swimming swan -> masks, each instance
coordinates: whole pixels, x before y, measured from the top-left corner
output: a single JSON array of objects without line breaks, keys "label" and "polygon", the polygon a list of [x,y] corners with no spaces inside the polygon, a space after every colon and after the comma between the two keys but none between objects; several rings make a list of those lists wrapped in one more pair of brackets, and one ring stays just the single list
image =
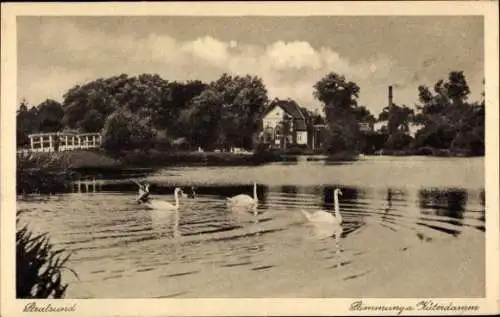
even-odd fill
[{"label": "swimming swan", "polygon": [[148,201],[144,202],[143,203],[143,204],[151,209],[160,210],[178,210],[179,208],[179,194],[181,194],[183,198],[185,195],[182,190],[183,189],[177,188],[176,187],[174,191],[175,205],[172,204],[166,201],[155,199],[149,199]]},{"label": "swimming swan", "polygon": [[177,187],[174,191],[175,205],[172,204],[166,201],[156,199],[152,199],[148,196],[150,195],[148,182],[143,185],[137,182],[136,183],[139,187],[139,197],[135,200],[140,204],[142,204],[147,207],[151,209],[160,210],[177,210],[179,207],[179,193],[184,197],[188,196],[182,191],[182,189]]},{"label": "swimming swan", "polygon": [[257,190],[257,186],[255,181],[253,184],[254,185],[253,190],[253,199],[251,196],[244,194],[237,195],[229,198],[226,198],[227,202],[228,205],[233,206],[256,206],[258,203]]},{"label": "swimming swan", "polygon": [[342,217],[339,211],[339,201],[338,196],[343,194],[339,188],[334,190],[334,216],[332,213],[322,210],[317,211],[310,213],[302,210],[303,213],[310,222],[317,223],[327,223],[337,225],[341,225],[343,221]]}]

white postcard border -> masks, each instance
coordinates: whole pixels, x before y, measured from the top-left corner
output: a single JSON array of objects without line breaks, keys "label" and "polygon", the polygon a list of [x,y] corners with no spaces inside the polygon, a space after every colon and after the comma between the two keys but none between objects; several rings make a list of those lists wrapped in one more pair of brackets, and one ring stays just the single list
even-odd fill
[{"label": "white postcard border", "polygon": [[[131,16],[150,15],[203,15],[207,16],[260,15],[274,16],[279,15],[296,16],[315,15],[482,15],[485,19],[485,40],[486,142],[485,170],[486,190],[486,298],[474,299],[430,299],[445,305],[451,302],[455,305],[479,305],[480,309],[472,314],[489,314],[499,312],[499,207],[498,133],[499,103],[498,58],[499,54],[498,31],[498,7],[494,1],[459,1],[433,2],[402,1],[378,2],[289,2],[189,3],[48,3],[24,4],[2,3],[1,106],[1,159],[0,163],[1,213],[1,316],[33,315],[37,313],[22,313],[25,306],[34,301],[15,299],[15,242],[15,121],[17,82],[16,39],[16,16],[22,15],[41,16],[56,15],[60,16],[71,15]],[[361,300],[367,305],[414,306],[423,299],[380,298],[366,299],[281,299],[266,298],[260,299],[147,299],[36,300],[37,305],[50,305],[56,307],[76,305],[75,311],[67,313],[73,316],[150,316],[252,315],[395,315],[398,311],[362,311],[350,310],[352,303]],[[440,314],[455,315],[456,311],[422,311],[417,309],[402,312],[406,315]]]}]

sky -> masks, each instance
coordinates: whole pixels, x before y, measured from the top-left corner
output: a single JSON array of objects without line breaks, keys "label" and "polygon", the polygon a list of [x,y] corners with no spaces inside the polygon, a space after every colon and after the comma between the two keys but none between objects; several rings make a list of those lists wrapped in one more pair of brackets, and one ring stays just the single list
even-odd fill
[{"label": "sky", "polygon": [[224,72],[235,75],[253,75],[262,77],[270,98],[292,98],[301,105],[313,109],[322,106],[313,96],[313,85],[329,72],[337,72],[360,86],[359,104],[364,105],[376,115],[386,106],[388,85],[394,85],[394,103],[412,106],[418,101],[418,85],[432,86],[440,79],[445,79],[450,71],[463,70],[469,83],[472,100],[479,100],[483,88],[484,68],[484,39],[483,18],[479,16],[324,16],[298,17],[131,17],[21,17],[17,17],[18,87],[18,104],[23,99],[33,106],[48,98],[62,102],[64,93],[77,84],[125,73],[131,76],[143,73],[155,73],[170,81],[202,80],[207,82],[218,79]]}]

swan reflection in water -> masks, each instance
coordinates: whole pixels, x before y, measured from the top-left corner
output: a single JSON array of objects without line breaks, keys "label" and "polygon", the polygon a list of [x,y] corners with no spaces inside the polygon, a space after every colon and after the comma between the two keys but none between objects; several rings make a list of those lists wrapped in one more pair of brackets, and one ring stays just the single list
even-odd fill
[{"label": "swan reflection in water", "polygon": [[174,239],[182,237],[181,236],[179,225],[180,220],[179,211],[175,211],[175,212],[168,214],[151,213],[151,220],[152,228],[154,232],[158,238],[170,238]]},{"label": "swan reflection in water", "polygon": [[337,246],[338,247],[340,243],[340,239],[343,232],[343,230],[342,226],[332,226],[331,224],[319,223],[309,223],[308,226],[310,230],[309,231],[313,237],[317,239],[321,239],[334,238]]}]

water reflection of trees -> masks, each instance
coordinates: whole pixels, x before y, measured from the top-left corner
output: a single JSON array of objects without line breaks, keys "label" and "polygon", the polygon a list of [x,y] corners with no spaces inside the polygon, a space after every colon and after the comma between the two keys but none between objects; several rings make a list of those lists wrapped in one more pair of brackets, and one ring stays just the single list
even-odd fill
[{"label": "water reflection of trees", "polygon": [[263,206],[267,206],[268,199],[269,193],[269,188],[268,186],[260,185],[262,186],[257,185],[257,192],[259,199],[259,201],[262,203],[259,205]]},{"label": "water reflection of trees", "polygon": [[406,190],[395,188],[387,188],[385,192],[385,196],[384,200],[386,203],[385,202],[385,207],[383,208],[384,212],[384,216],[385,215],[392,213],[390,212],[395,210],[395,208],[393,208],[393,202],[404,201],[408,201],[407,192],[404,191]]},{"label": "water reflection of trees", "polygon": [[386,199],[385,199],[387,203],[384,209],[384,212],[382,216],[382,221],[385,222],[389,219],[388,218],[387,216],[391,213],[392,209],[393,191],[393,189],[389,188],[387,190]]},{"label": "water reflection of trees", "polygon": [[281,191],[282,193],[291,194],[291,196],[296,196],[297,192],[298,192],[297,187],[297,186],[286,185],[281,187]]},{"label": "water reflection of trees", "polygon": [[464,215],[463,215],[467,201],[467,194],[466,190],[460,189],[424,189],[419,191],[419,203],[422,213],[428,213],[431,209],[435,215],[449,217],[457,219],[463,219]]},{"label": "water reflection of trees", "polygon": [[323,187],[322,195],[323,197],[322,203],[322,207],[327,210],[333,210],[334,204],[334,197],[333,193],[336,188],[341,189],[342,193],[342,197],[339,197],[339,201],[348,201],[354,204],[358,203],[358,198],[360,193],[360,189],[353,187],[347,187],[339,185],[327,185]]},{"label": "water reflection of trees", "polygon": [[483,188],[480,193],[480,202],[482,207],[480,220],[483,221],[485,221],[485,192]]}]

